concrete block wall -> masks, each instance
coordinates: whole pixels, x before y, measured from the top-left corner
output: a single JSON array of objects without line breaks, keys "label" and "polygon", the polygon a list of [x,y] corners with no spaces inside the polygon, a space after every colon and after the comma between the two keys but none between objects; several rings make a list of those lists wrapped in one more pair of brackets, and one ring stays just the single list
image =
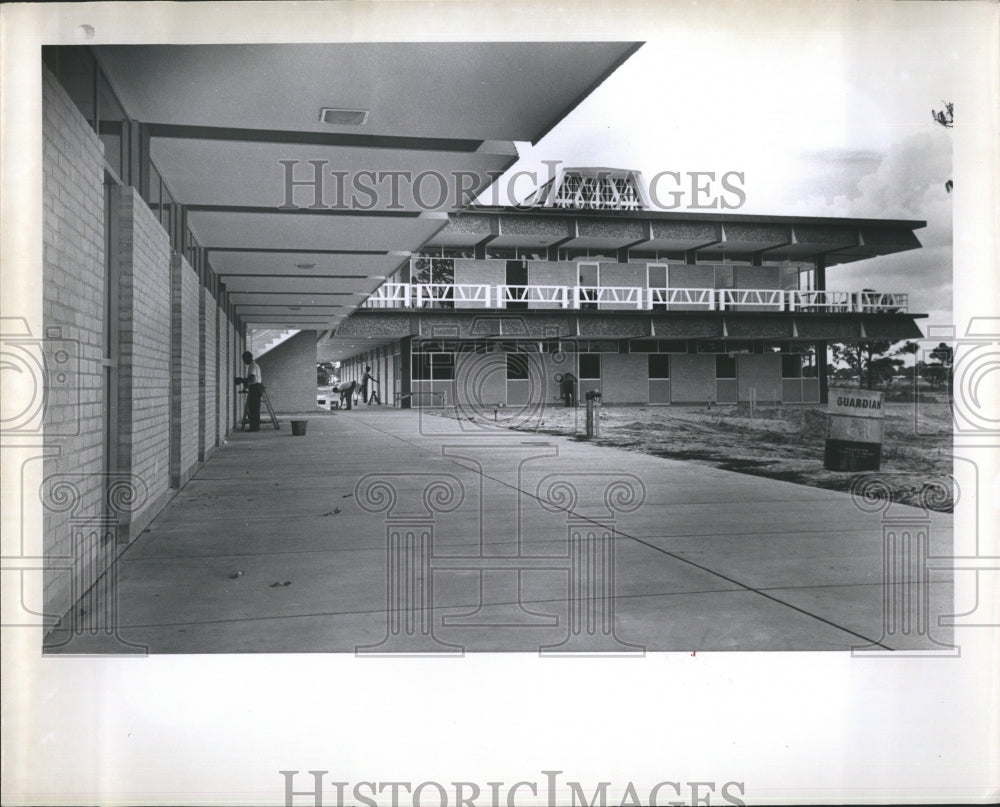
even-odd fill
[{"label": "concrete block wall", "polygon": [[169,473],[171,296],[170,273],[171,257],[169,239],[156,218],[133,188],[115,187],[113,191],[113,208],[116,220],[117,239],[114,245],[119,290],[118,313],[119,344],[118,355],[118,471],[133,475],[142,481],[147,496],[136,511],[121,517],[119,539],[128,541],[144,528],[163,505],[169,493]]},{"label": "concrete block wall", "polygon": [[105,275],[103,146],[48,69],[43,72],[43,325],[46,332],[29,334],[44,339],[37,347],[27,344],[27,350],[43,351],[49,367],[57,367],[61,349],[68,357],[66,378],[48,377],[46,405],[40,423],[32,423],[32,431],[43,430],[48,451],[44,454],[41,497],[43,504],[44,553],[47,559],[43,584],[46,613],[63,614],[69,609],[74,590],[79,594],[94,582],[116,546],[100,533],[78,528],[85,519],[102,517],[104,482],[104,353]]},{"label": "concrete block wall", "polygon": [[[316,393],[317,333],[313,330],[303,330],[260,357],[255,357],[260,365],[267,394],[276,412],[283,413],[310,412],[316,410]],[[262,416],[266,417],[266,410]]]},{"label": "concrete block wall", "polygon": [[[735,288],[756,289],[780,289],[782,280],[780,266],[762,266],[758,267],[738,265],[734,269]],[[781,311],[783,306],[777,305],[775,306],[737,306],[735,310],[774,311]]]},{"label": "concrete block wall", "polygon": [[[199,434],[205,434],[205,446],[228,433],[236,417],[229,376],[216,373],[216,350],[227,366],[243,342],[236,328],[210,294],[206,297],[195,271],[172,253],[167,233],[133,187],[105,186],[103,144],[49,71],[43,69],[43,330],[47,337],[39,347],[53,371],[46,381],[46,405],[39,418],[48,450],[36,460],[42,465],[44,612],[65,616],[128,544],[157,514],[172,494],[199,466]],[[107,308],[109,292],[118,311]],[[108,277],[116,278],[115,288],[108,288]]]},{"label": "concrete block wall", "polygon": [[[577,267],[575,262],[564,261],[560,262],[552,261],[528,261],[528,281],[530,285],[575,286],[578,282]],[[532,303],[528,305],[530,309],[561,309],[561,303]]]},{"label": "concrete block wall", "polygon": [[[635,264],[607,262],[601,261],[600,266],[599,285],[603,287],[636,288],[644,289],[647,285],[646,268]],[[626,303],[603,303],[600,310],[636,310],[636,306]]]},{"label": "concrete block wall", "polygon": [[[454,284],[485,284],[490,286],[489,294],[495,294],[495,286],[506,283],[506,262],[502,260],[475,260],[455,259],[454,264]],[[485,308],[487,304],[469,303],[463,303],[461,307],[470,308]],[[496,304],[494,299],[490,304]]]},{"label": "concrete block wall", "polygon": [[198,462],[199,414],[199,361],[201,330],[199,281],[195,272],[182,256],[174,254],[171,266],[172,329],[171,344],[171,484],[177,488],[183,486],[191,476]]},{"label": "concrete block wall", "polygon": [[224,308],[220,305],[216,308],[216,329],[218,364],[217,369],[217,409],[216,413],[217,433],[217,445],[221,445],[227,434],[233,429],[233,399],[235,392],[234,377],[238,374],[232,364],[232,325],[226,316]]},{"label": "concrete block wall", "polygon": [[[670,263],[668,270],[668,284],[670,288],[701,288],[710,289],[715,287],[715,272],[714,267],[710,265],[700,266]],[[671,304],[670,310],[703,310],[705,306],[695,305]]]},{"label": "concrete block wall", "polygon": [[602,354],[602,402],[610,404],[632,404],[647,403],[649,399],[648,368],[647,354],[607,354]]},{"label": "concrete block wall", "polygon": [[217,437],[215,429],[215,415],[217,394],[215,381],[216,373],[216,306],[215,299],[207,288],[201,286],[199,298],[199,323],[200,329],[199,352],[199,435],[198,460],[203,462],[211,456],[217,444]]},{"label": "concrete block wall", "polygon": [[[230,383],[237,376],[244,376],[245,368],[241,358],[242,351],[241,342],[241,336],[235,324],[231,321],[227,321],[227,348],[230,366]],[[232,384],[230,392],[228,418],[230,426],[230,430],[238,426],[242,417],[243,403],[246,397],[238,395],[236,385]]]}]

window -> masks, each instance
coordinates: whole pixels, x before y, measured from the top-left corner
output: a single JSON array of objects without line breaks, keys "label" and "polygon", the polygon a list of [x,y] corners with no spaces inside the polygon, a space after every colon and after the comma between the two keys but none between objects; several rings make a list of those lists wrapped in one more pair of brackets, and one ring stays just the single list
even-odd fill
[{"label": "window", "polygon": [[96,129],[96,107],[95,103],[97,66],[90,49],[84,46],[70,46],[64,47],[44,46],[42,50],[44,62],[53,73],[91,127]]},{"label": "window", "polygon": [[723,354],[716,355],[716,379],[736,379],[736,361],[735,357]]},{"label": "window", "polygon": [[416,381],[439,380],[451,380],[454,376],[454,359],[451,353],[414,353],[412,357],[412,378]]},{"label": "window", "polygon": [[[814,378],[818,377],[816,358],[815,353],[811,352],[784,352],[781,357],[782,365],[782,378],[788,379],[807,378]],[[801,350],[800,346],[791,346],[788,350]]]},{"label": "window", "polygon": [[529,377],[528,358],[524,355],[511,353],[506,355],[506,374],[507,380],[527,380]]},{"label": "window", "polygon": [[430,354],[431,364],[431,376],[433,380],[452,380],[454,377],[454,359],[453,354],[447,353]]},{"label": "window", "polygon": [[579,377],[582,379],[600,379],[601,376],[600,371],[601,367],[600,354],[588,353],[579,354]]},{"label": "window", "polygon": [[417,283],[450,284],[454,283],[454,260],[450,258],[439,258],[419,257],[411,260],[411,281]]},{"label": "window", "polygon": [[801,356],[797,354],[786,354],[781,356],[782,374],[782,378],[791,379],[800,378],[802,375]]},{"label": "window", "polygon": [[688,344],[686,340],[659,340],[659,348],[661,352],[670,353],[688,353]]},{"label": "window", "polygon": [[648,375],[649,379],[667,379],[670,377],[669,370],[669,356],[664,354],[649,354],[647,358],[648,360]]},{"label": "window", "polygon": [[105,162],[123,181],[128,182],[128,138],[127,117],[115,94],[103,73],[98,71],[98,112],[100,117],[98,134],[105,147]]},{"label": "window", "polygon": [[687,340],[681,340],[661,339],[659,340],[633,340],[630,344],[630,352],[635,353],[675,353],[686,354],[688,351],[688,344]]}]

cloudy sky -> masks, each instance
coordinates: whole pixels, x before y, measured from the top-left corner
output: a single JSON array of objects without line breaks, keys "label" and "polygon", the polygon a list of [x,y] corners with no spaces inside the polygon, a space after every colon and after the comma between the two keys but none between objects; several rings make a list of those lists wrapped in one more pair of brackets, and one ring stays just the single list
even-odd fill
[{"label": "cloudy sky", "polygon": [[525,146],[515,170],[535,170],[545,177],[544,160],[561,160],[563,164],[639,168],[648,180],[661,171],[742,171],[746,200],[739,213],[906,218],[927,221],[927,228],[916,231],[924,249],[833,268],[827,274],[830,289],[874,288],[910,292],[911,310],[931,315],[921,325],[951,323],[951,199],[943,185],[951,177],[952,133],[932,121],[931,110],[954,98],[955,83],[963,68],[960,50],[950,48],[939,30],[897,32],[877,28],[830,31],[784,31],[743,33],[733,30],[687,28],[649,41],[536,147]]}]

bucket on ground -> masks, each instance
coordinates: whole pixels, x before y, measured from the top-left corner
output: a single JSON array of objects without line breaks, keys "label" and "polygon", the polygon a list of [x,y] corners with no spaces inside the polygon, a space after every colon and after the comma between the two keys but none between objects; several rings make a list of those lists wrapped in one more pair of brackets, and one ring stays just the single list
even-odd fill
[{"label": "bucket on ground", "polygon": [[292,436],[305,436],[308,422],[307,420],[291,420],[291,430]]},{"label": "bucket on ground", "polygon": [[879,470],[883,437],[883,394],[877,391],[845,388],[830,388],[828,402],[828,427],[825,447],[824,466],[827,470],[840,471],[864,471]]}]

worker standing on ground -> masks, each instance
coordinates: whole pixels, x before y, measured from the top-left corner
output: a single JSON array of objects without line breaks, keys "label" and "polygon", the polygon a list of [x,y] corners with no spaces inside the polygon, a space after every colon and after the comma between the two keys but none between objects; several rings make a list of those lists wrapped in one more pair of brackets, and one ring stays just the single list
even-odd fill
[{"label": "worker standing on ground", "polygon": [[362,398],[366,404],[371,405],[373,401],[382,404],[375,388],[378,384],[378,382],[371,373],[371,366],[366,366],[362,382]]},{"label": "worker standing on ground", "polygon": [[566,372],[560,381],[560,392],[565,407],[576,407],[576,377],[570,372]]},{"label": "worker standing on ground", "polygon": [[247,367],[246,376],[236,379],[237,383],[241,383],[247,388],[247,412],[249,431],[254,432],[260,431],[260,412],[263,393],[262,373],[259,364],[255,362],[251,352],[246,351],[242,353],[242,358]]}]

